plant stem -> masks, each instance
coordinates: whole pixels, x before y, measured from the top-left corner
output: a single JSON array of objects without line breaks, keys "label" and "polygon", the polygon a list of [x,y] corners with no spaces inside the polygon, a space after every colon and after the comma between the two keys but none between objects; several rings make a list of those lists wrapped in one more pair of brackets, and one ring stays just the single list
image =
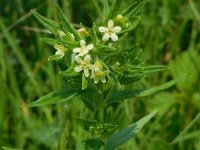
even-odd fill
[{"label": "plant stem", "polygon": [[103,123],[104,123],[104,100],[103,89],[103,85],[101,85],[101,93],[100,94],[101,98],[100,101],[101,99],[99,110],[100,121]]}]

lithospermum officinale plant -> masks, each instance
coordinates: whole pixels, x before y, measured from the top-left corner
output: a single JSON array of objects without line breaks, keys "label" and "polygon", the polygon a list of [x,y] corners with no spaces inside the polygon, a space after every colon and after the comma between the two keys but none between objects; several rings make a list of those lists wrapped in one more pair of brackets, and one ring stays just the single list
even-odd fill
[{"label": "lithospermum officinale plant", "polygon": [[114,0],[111,7],[106,0],[104,1],[103,18],[97,22],[94,22],[91,28],[85,27],[83,26],[79,29],[74,28],[62,11],[58,5],[58,13],[60,20],[58,23],[48,19],[33,11],[34,15],[44,27],[48,29],[54,36],[54,38],[44,38],[44,41],[55,48],[55,55],[49,57],[49,61],[56,61],[60,67],[60,74],[63,78],[65,82],[65,87],[60,90],[49,94],[40,98],[36,101],[29,104],[28,106],[32,107],[63,102],[67,101],[78,95],[84,103],[87,108],[91,111],[91,117],[86,119],[82,118],[76,119],[77,123],[85,130],[91,133],[91,138],[83,141],[83,149],[101,149],[112,150],[117,148],[122,144],[126,142],[131,138],[155,115],[156,111],[153,112],[136,122],[125,128],[121,129],[120,126],[123,117],[120,117],[120,111],[123,100],[133,97],[145,96],[173,85],[177,81],[173,80],[160,86],[155,87],[145,90],[133,89],[127,88],[130,84],[140,80],[143,77],[149,74],[167,69],[167,66],[157,65],[146,65],[142,56],[142,50],[135,45],[131,45],[127,48],[124,48],[121,43],[125,41],[128,35],[137,25],[141,19],[140,14],[145,2],[137,3],[133,2],[129,7],[121,8],[122,0]]}]

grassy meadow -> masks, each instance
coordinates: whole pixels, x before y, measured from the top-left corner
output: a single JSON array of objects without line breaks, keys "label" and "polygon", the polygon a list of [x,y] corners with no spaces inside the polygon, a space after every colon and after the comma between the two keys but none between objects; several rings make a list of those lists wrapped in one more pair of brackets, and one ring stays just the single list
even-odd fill
[{"label": "grassy meadow", "polygon": [[[89,116],[90,113],[78,96],[69,102],[59,103],[57,104],[31,108],[20,106],[29,104],[45,94],[55,91],[63,87],[64,82],[59,74],[59,69],[56,63],[48,60],[49,56],[56,52],[54,49],[44,43],[45,42],[40,39],[50,34],[32,15],[31,9],[36,11],[46,17],[58,21],[58,16],[56,10],[57,3],[60,5],[65,14],[77,29],[79,28],[81,23],[89,27],[92,27],[92,22],[99,19],[102,15],[103,0],[48,0],[44,1],[40,0],[29,1],[23,0],[0,0],[0,149],[7,150],[13,150],[17,149],[28,150],[80,150],[82,141],[90,135],[78,126],[75,119]],[[144,127],[137,135],[119,148],[121,150],[200,150],[200,1],[196,0],[148,0],[142,12],[142,19],[138,25],[130,34],[124,44],[131,45],[132,43],[140,46],[144,51],[144,58],[148,64],[157,65],[168,65],[169,69],[143,78],[133,84],[129,85],[133,88],[147,88],[160,85],[173,79],[180,78],[174,86],[146,97],[134,98],[124,101],[122,105],[124,109],[123,113],[124,121],[123,126],[126,126],[156,109],[159,111],[156,116],[149,122]],[[131,3],[131,0],[122,1],[122,4]]]}]

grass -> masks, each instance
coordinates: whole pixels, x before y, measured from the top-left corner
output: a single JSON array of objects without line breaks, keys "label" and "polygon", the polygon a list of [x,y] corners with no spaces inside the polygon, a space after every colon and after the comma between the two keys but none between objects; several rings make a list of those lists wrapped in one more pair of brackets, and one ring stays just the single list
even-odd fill
[{"label": "grass", "polygon": [[[78,117],[87,117],[89,112],[83,106],[79,99],[75,98],[69,103],[60,104],[35,108],[19,107],[22,105],[32,102],[40,96],[59,89],[63,85],[62,81],[57,73],[58,67],[53,63],[47,61],[48,56],[53,52],[51,48],[47,47],[40,39],[45,36],[43,32],[37,32],[43,29],[31,15],[29,10],[35,8],[42,14],[50,18],[57,20],[55,9],[56,6],[55,1],[49,0],[45,2],[38,0],[28,3],[23,0],[12,0],[8,2],[4,0],[0,2],[0,11],[2,15],[0,19],[0,127],[0,146],[33,150],[38,149],[57,149],[61,150],[70,149],[80,149],[80,143],[86,137],[90,137],[81,129],[76,127],[76,122],[73,120]],[[140,84],[134,84],[133,87],[146,87],[155,86],[185,74],[186,78],[178,82],[174,87],[146,98],[141,98],[134,101],[127,101],[123,104],[126,109],[125,113],[129,116],[125,119],[127,124],[140,118],[149,112],[154,109],[158,109],[159,113],[152,122],[147,125],[137,136],[121,148],[126,150],[139,149],[151,150],[158,149],[190,150],[199,149],[200,131],[199,132],[200,121],[199,117],[200,105],[200,68],[198,64],[200,63],[200,13],[198,8],[200,8],[200,3],[193,0],[183,0],[179,1],[169,0],[151,0],[147,4],[144,10],[142,20],[136,29],[132,33],[128,42],[136,43],[143,48],[148,63],[153,64],[164,64],[170,66],[170,70],[144,78]],[[89,26],[91,25],[91,20],[102,15],[100,10],[102,5],[101,1],[84,1],[79,0],[73,1],[68,1],[60,0],[59,3],[62,7],[65,13],[76,24],[83,23]]]}]

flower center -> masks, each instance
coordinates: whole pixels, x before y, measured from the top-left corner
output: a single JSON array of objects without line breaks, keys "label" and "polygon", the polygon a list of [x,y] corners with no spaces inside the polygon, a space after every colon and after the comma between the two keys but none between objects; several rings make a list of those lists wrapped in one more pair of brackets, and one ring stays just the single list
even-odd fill
[{"label": "flower center", "polygon": [[103,76],[103,72],[101,71],[99,71],[94,74],[98,77],[102,77]]},{"label": "flower center", "polygon": [[112,33],[112,29],[108,29],[108,33],[111,34]]},{"label": "flower center", "polygon": [[89,63],[87,62],[82,62],[81,64],[82,68],[88,68]]}]

